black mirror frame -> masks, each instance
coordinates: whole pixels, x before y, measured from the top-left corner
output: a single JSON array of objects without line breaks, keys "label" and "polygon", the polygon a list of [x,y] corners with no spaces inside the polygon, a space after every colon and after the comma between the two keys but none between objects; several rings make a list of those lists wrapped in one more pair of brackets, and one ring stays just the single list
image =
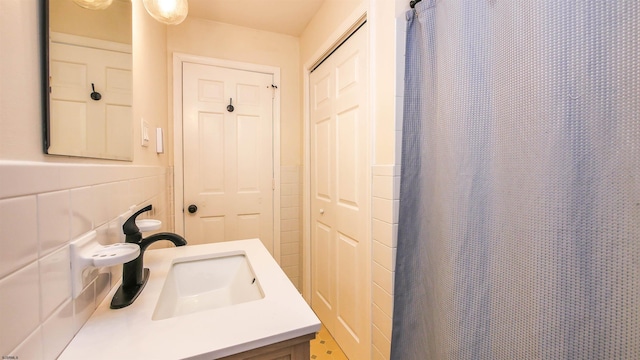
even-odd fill
[{"label": "black mirror frame", "polygon": [[43,115],[42,123],[43,149],[44,153],[48,155],[48,151],[50,144],[50,135],[49,131],[50,123],[50,101],[49,97],[50,91],[50,85],[49,78],[50,78],[49,67],[49,0],[39,0],[40,27],[41,75],[41,89],[42,99],[41,104]]}]

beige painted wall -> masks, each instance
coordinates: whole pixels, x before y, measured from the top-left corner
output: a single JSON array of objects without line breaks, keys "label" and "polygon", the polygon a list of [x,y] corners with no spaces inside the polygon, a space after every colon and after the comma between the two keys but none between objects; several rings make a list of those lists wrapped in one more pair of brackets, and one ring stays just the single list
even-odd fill
[{"label": "beige painted wall", "polygon": [[[396,8],[401,0],[327,0],[322,6],[303,32],[300,37],[301,66],[307,66],[316,61],[333,39],[337,28],[341,26],[354,12],[363,7],[367,9],[370,26],[370,56],[372,71],[371,85],[374,90],[372,94],[374,107],[371,112],[374,123],[374,149],[373,164],[394,164],[396,139],[395,122],[396,43],[395,39],[396,31]],[[303,75],[307,69],[302,68]]]},{"label": "beige painted wall", "polygon": [[396,113],[395,109],[396,97],[396,71],[397,67],[396,40],[396,2],[388,0],[371,0],[371,12],[374,19],[371,27],[373,39],[371,48],[372,82],[375,108],[372,109],[375,116],[374,152],[373,163],[377,165],[387,165],[396,163]]},{"label": "beige painted wall", "polygon": [[24,160],[40,162],[58,162],[147,165],[168,166],[167,155],[156,155],[154,138],[148,148],[141,148],[140,143],[140,117],[144,117],[149,123],[152,129],[159,127],[167,128],[167,118],[166,43],[165,39],[166,27],[152,19],[145,11],[140,1],[133,1],[133,29],[134,105],[133,109],[134,127],[134,162],[128,162],[75,158],[71,157],[44,155],[42,148],[42,124],[40,59],[42,55],[40,49],[40,30],[38,24],[38,7],[40,2],[35,0],[0,0],[0,80],[0,152],[0,160]]},{"label": "beige painted wall", "polygon": [[[160,165],[169,166],[171,162],[168,152],[167,135],[170,130],[168,118],[169,109],[167,96],[168,84],[166,76],[167,63],[166,52],[167,54],[166,39],[167,26],[158,22],[150,16],[144,8],[142,1],[132,1],[134,22],[133,23],[133,62],[134,74],[133,85],[134,93],[133,97],[134,163],[149,165]],[[165,154],[157,154],[155,148],[155,130],[158,126],[164,129]],[[141,117],[150,125],[151,137],[149,147],[141,147]]]},{"label": "beige painted wall", "polygon": [[367,0],[326,0],[314,16],[300,36],[300,50],[301,66],[317,60],[319,53],[327,49],[322,48],[331,37],[337,28],[360,6],[366,4]]},{"label": "beige painted wall", "polygon": [[132,16],[131,1],[121,0],[114,1],[107,9],[99,11],[85,9],[77,5],[71,0],[49,0],[49,16],[50,20],[49,25],[51,31],[59,32],[108,41],[131,44],[132,30],[131,22]]},{"label": "beige painted wall", "polygon": [[42,126],[40,56],[37,1],[3,0],[0,5],[0,62],[0,159],[44,160],[42,153]]},{"label": "beige painted wall", "polygon": [[167,41],[168,61],[172,62],[173,53],[176,52],[207,57],[279,67],[281,71],[281,81],[278,85],[281,93],[281,166],[297,165],[301,164],[301,124],[300,111],[302,98],[299,68],[299,40],[295,37],[195,18],[189,19],[177,26],[169,27],[167,31]]}]

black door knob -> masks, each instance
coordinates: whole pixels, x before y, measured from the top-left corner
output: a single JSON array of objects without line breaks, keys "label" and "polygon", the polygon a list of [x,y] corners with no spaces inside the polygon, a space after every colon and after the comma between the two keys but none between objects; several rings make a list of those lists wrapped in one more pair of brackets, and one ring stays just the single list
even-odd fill
[{"label": "black door knob", "polygon": [[192,204],[188,206],[188,212],[193,214],[194,213],[198,210],[197,206]]}]

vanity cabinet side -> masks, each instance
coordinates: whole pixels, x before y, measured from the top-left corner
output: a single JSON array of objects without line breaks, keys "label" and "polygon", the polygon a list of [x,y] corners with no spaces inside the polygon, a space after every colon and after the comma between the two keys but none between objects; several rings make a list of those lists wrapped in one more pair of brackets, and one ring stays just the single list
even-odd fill
[{"label": "vanity cabinet side", "polygon": [[218,360],[308,360],[310,357],[310,341],[315,338],[315,333],[312,333],[292,339],[236,354],[221,358]]}]

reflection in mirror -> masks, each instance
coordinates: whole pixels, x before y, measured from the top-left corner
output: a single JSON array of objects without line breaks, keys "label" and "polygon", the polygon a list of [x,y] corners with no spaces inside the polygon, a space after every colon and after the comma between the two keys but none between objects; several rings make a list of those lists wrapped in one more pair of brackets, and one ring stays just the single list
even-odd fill
[{"label": "reflection in mirror", "polygon": [[48,52],[49,56],[49,118],[46,122],[45,151],[50,154],[122,160],[132,160],[133,145],[132,136],[132,16],[130,0],[114,0],[108,8],[103,10],[90,10],[80,7],[71,0],[48,0],[49,30]]}]

